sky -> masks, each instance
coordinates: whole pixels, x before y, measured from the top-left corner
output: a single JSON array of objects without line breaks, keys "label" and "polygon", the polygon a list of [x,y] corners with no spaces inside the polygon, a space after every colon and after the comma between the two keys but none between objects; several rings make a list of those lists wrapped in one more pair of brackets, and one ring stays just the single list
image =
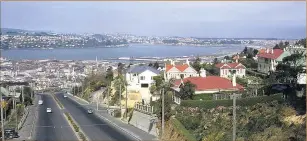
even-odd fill
[{"label": "sky", "polygon": [[104,2],[82,2],[78,1],[72,2],[1,2],[1,28],[12,28],[32,30],[38,30],[71,33],[120,33],[150,36],[179,36],[186,37],[223,38],[288,38],[297,39],[306,37],[306,2],[254,2],[214,2],[210,1],[196,2]]}]

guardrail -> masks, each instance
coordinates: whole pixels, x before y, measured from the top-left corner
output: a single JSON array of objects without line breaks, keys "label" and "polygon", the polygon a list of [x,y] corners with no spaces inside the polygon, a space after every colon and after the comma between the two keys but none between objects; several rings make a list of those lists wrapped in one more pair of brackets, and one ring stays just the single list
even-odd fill
[{"label": "guardrail", "polygon": [[29,113],[28,106],[27,109],[26,107],[23,115],[18,125],[17,129],[20,130],[25,121],[25,120],[27,117]]},{"label": "guardrail", "polygon": [[152,106],[145,104],[139,103],[135,103],[134,109],[140,112],[142,112],[148,114],[153,114],[153,106]]}]

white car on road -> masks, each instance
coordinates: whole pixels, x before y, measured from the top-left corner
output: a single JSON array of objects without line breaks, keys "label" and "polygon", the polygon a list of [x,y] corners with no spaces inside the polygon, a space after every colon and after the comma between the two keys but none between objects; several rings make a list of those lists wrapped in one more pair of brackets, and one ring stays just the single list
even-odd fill
[{"label": "white car on road", "polygon": [[47,113],[52,113],[52,109],[51,108],[47,108],[46,112],[47,110]]},{"label": "white car on road", "polygon": [[41,105],[43,104],[43,100],[39,100],[38,104]]},{"label": "white car on road", "polygon": [[66,96],[68,95],[64,95],[64,98],[68,97]]}]

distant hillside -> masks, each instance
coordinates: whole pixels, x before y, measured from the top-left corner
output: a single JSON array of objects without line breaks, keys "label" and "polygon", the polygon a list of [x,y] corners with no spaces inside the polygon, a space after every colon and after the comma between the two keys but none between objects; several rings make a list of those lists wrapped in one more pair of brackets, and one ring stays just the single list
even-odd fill
[{"label": "distant hillside", "polygon": [[38,31],[26,30],[22,29],[6,28],[1,28],[1,35],[26,35],[41,36],[50,36],[55,34],[45,31]]}]

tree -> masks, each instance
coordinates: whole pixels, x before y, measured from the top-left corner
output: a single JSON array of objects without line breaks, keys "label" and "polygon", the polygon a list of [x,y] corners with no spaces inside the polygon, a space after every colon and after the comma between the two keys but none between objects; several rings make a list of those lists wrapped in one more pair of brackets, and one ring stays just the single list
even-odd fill
[{"label": "tree", "polygon": [[302,39],[301,39],[296,42],[295,45],[301,45],[305,47],[306,49],[306,38]]},{"label": "tree", "polygon": [[[173,95],[172,91],[163,91],[165,92],[164,97],[164,117],[165,121],[168,121],[170,118],[172,114],[171,111],[171,104],[173,103],[172,98],[172,93]],[[161,98],[156,101],[155,110],[155,112],[154,112],[161,121],[162,117],[162,100]]]},{"label": "tree", "polygon": [[285,47],[289,46],[289,42],[287,40],[285,43]]},{"label": "tree", "polygon": [[[111,99],[111,105],[118,104],[119,101],[120,103],[119,99],[119,96],[122,95],[123,91],[124,93],[125,87],[125,81],[123,76],[117,76],[114,81],[114,84],[115,92]],[[121,88],[121,92],[120,94],[120,90]]]},{"label": "tree", "polygon": [[245,47],[242,52],[244,54],[248,53],[247,52],[247,47]]},{"label": "tree", "polygon": [[201,65],[201,61],[200,57],[197,57],[193,63],[192,62],[192,66],[198,73],[199,74],[200,74],[200,70],[202,66]]},{"label": "tree", "polygon": [[158,69],[159,67],[159,63],[157,62],[155,62],[153,66],[154,68]]},{"label": "tree", "polygon": [[305,55],[302,51],[302,53],[297,53],[289,55],[291,56],[284,57],[282,63],[278,64],[276,68],[277,74],[277,78],[280,80],[284,80],[289,81],[294,85],[296,85],[297,81],[296,81],[299,74],[304,72],[303,66],[300,61],[302,59],[306,56]]},{"label": "tree", "polygon": [[150,62],[148,66],[152,67],[154,65]]},{"label": "tree", "polygon": [[[31,87],[23,87],[23,93],[24,99],[24,103],[27,107],[27,105],[32,105],[31,93],[32,91]],[[20,101],[22,101],[22,95],[20,95],[19,99],[20,97]],[[19,90],[20,92],[22,91],[20,90]]]},{"label": "tree", "polygon": [[106,78],[109,84],[110,83],[111,83],[112,80],[113,82],[113,76],[114,76],[113,74],[113,70],[111,66],[109,66],[108,70],[107,68]]},{"label": "tree", "polygon": [[217,75],[218,74],[218,70],[216,69],[214,65],[208,64],[202,64],[202,68],[203,68],[209,72],[209,74],[213,75]]},{"label": "tree", "polygon": [[275,49],[280,49],[279,45],[277,44],[272,48]]},{"label": "tree", "polygon": [[214,64],[218,64],[219,62],[217,58],[214,58],[213,63]]},{"label": "tree", "polygon": [[224,58],[224,59],[228,60],[232,60],[231,59],[227,54]]},{"label": "tree", "polygon": [[123,65],[120,61],[120,63],[118,63],[118,68],[117,68],[119,76],[120,75],[122,75],[124,67],[124,63]]},{"label": "tree", "polygon": [[280,49],[284,48],[284,44],[281,40],[278,45]]},{"label": "tree", "polygon": [[153,79],[155,81],[155,85],[152,85],[150,88],[150,92],[153,94],[159,93],[162,88],[164,78],[163,80],[163,77],[160,75],[156,76],[154,76]]},{"label": "tree", "polygon": [[181,98],[181,99],[185,100],[190,99],[192,99],[194,94],[195,94],[195,90],[196,86],[192,83],[189,81],[185,82],[180,88],[180,91],[179,91]]},{"label": "tree", "polygon": [[257,55],[259,51],[256,49],[253,50],[254,56],[256,56]]}]

